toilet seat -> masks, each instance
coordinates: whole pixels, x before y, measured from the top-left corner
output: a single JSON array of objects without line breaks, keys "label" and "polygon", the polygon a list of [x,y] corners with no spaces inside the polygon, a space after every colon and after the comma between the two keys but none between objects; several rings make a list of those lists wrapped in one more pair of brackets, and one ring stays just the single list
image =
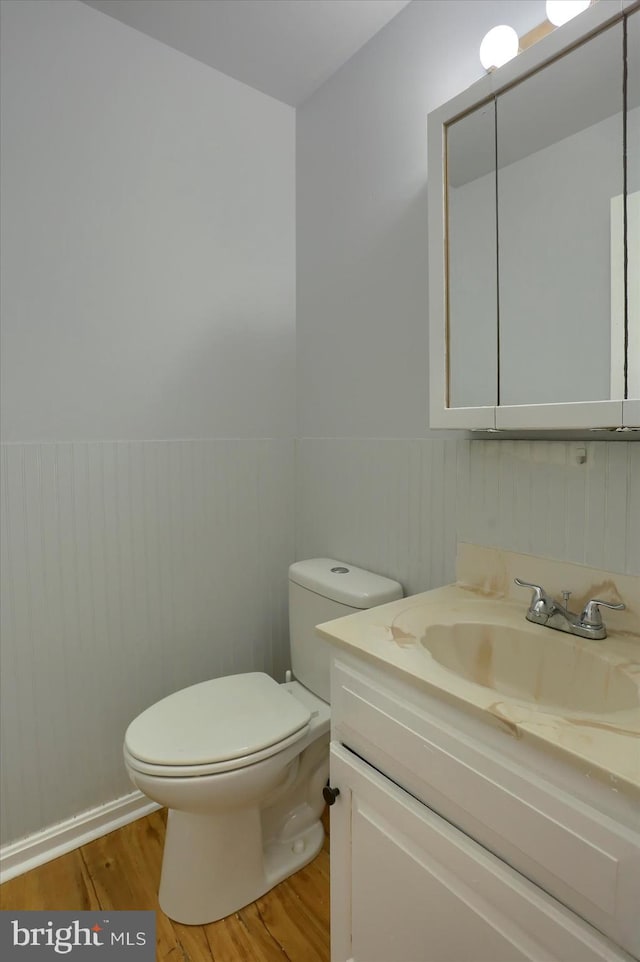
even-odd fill
[{"label": "toilet seat", "polygon": [[312,712],[285,688],[263,673],[248,673],[215,679],[188,687],[168,696],[146,710],[130,724],[125,736],[125,758],[132,769],[159,776],[197,776],[243,768],[276,754],[304,737],[308,730]]},{"label": "toilet seat", "polygon": [[256,764],[284,751],[290,746],[304,739],[309,731],[309,724],[291,736],[257,753],[225,761],[191,766],[187,765],[177,766],[161,765],[145,762],[132,755],[125,746],[123,751],[125,763],[131,770],[144,774],[162,778],[181,778],[198,777],[238,771]]}]

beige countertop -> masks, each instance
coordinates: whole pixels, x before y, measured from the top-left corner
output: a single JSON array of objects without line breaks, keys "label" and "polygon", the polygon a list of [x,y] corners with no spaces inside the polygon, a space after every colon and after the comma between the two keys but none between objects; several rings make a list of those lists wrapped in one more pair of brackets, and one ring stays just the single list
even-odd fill
[{"label": "beige countertop", "polygon": [[[458,583],[409,597],[318,625],[318,632],[335,645],[396,672],[427,692],[503,726],[513,735],[533,743],[624,792],[640,795],[640,640],[635,621],[625,623],[626,631],[614,626],[604,641],[587,640],[526,622],[527,594],[516,600],[481,586]],[[469,657],[463,652],[461,665],[455,665],[454,647],[462,652],[465,642],[454,635],[459,625],[468,625],[478,638]]]}]

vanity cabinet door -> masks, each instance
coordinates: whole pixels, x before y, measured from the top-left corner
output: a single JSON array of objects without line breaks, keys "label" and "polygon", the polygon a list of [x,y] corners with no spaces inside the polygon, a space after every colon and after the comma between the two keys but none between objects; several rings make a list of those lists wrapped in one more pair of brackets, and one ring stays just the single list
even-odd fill
[{"label": "vanity cabinet door", "polygon": [[332,962],[519,962],[525,960],[564,962],[631,961],[630,957],[545,893],[335,741],[331,747],[331,784],[341,791],[331,810],[331,916]]}]

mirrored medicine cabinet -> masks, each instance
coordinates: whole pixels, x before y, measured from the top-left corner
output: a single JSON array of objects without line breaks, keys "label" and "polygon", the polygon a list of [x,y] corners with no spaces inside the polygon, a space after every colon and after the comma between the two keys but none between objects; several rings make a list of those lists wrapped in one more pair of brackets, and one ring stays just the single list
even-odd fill
[{"label": "mirrored medicine cabinet", "polygon": [[429,116],[430,426],[490,430],[613,429],[640,427],[640,2],[602,0]]}]

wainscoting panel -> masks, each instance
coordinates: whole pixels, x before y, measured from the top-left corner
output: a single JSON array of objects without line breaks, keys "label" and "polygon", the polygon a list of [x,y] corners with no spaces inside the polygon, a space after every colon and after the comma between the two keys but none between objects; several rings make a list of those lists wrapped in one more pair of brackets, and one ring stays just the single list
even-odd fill
[{"label": "wainscoting panel", "polygon": [[122,765],[121,746],[126,725],[139,711],[167,693],[201,679],[244,670],[266,670],[279,679],[288,665],[287,568],[292,559],[330,555],[398,579],[410,594],[454,580],[456,543],[462,540],[640,575],[640,442],[530,442],[524,441],[303,439],[297,442],[294,485],[294,441],[247,440],[5,445],[2,449],[2,595],[1,790],[2,843],[10,843],[126,794],[131,790]]},{"label": "wainscoting panel", "polygon": [[575,562],[624,573],[640,574],[640,445],[637,441],[593,442],[538,441],[301,439],[297,445],[297,494],[296,557],[328,554],[400,580],[408,594],[454,581],[456,543],[466,541]]},{"label": "wainscoting panel", "polygon": [[466,488],[466,509],[461,517],[459,540],[482,544],[574,562],[623,573],[640,574],[640,442],[470,441],[469,445],[471,470]]},{"label": "wainscoting panel", "polygon": [[199,680],[245,670],[264,670],[281,679],[288,664],[287,569],[293,558],[293,440],[194,441],[3,445],[2,450],[2,752],[2,842],[8,843],[132,791],[121,762],[122,737],[129,721],[145,707],[170,692]]},{"label": "wainscoting panel", "polygon": [[469,473],[468,443],[449,440],[431,442],[416,440],[301,439],[297,445],[296,476],[297,480],[296,557],[330,556],[399,580],[408,594],[454,580],[457,515],[464,496],[458,488]]}]

